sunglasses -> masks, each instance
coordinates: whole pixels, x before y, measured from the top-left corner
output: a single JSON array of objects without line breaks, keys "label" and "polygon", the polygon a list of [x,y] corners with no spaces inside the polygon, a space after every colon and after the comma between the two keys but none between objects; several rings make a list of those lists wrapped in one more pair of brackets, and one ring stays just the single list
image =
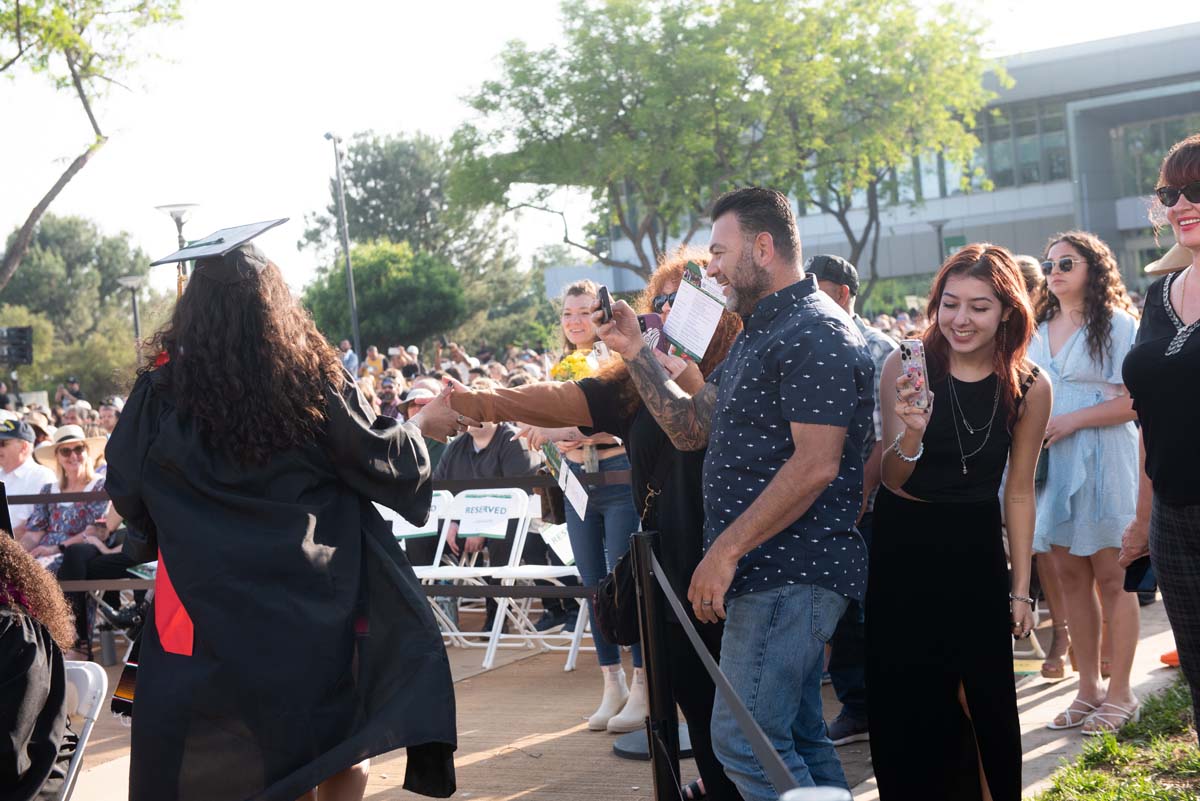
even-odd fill
[{"label": "sunglasses", "polygon": [[666,294],[655,296],[652,302],[652,311],[656,313],[661,313],[667,304],[674,304],[677,295],[677,291]]},{"label": "sunglasses", "polygon": [[63,447],[56,450],[56,454],[60,457],[66,458],[72,455],[77,455],[81,456],[87,454],[87,447],[83,444],[70,447]]},{"label": "sunglasses", "polygon": [[1168,186],[1156,188],[1155,193],[1163,206],[1170,208],[1177,204],[1181,196],[1185,197],[1188,201],[1195,204],[1200,203],[1200,181],[1194,181],[1180,188]]},{"label": "sunglasses", "polygon": [[1046,260],[1041,263],[1041,267],[1044,275],[1050,276],[1055,265],[1058,266],[1060,273],[1069,273],[1077,262],[1083,264],[1087,263],[1083,260],[1076,259],[1069,257],[1063,257],[1056,261]]}]

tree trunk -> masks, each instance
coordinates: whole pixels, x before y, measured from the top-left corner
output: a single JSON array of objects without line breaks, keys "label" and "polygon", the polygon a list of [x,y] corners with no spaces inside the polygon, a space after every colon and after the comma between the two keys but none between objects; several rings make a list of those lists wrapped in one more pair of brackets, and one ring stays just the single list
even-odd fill
[{"label": "tree trunk", "polygon": [[15,273],[32,240],[37,224],[55,199],[79,171],[83,169],[91,158],[107,140],[101,136],[83,153],[74,160],[34,208],[18,232],[11,245],[6,251],[0,264],[0,292],[4,289]]},{"label": "tree trunk", "polygon": [[865,306],[879,277],[877,260],[879,248],[881,223],[878,205],[878,182],[872,182],[868,189],[868,224],[867,229],[868,235],[873,235],[869,267],[868,278],[859,295],[857,306],[860,312]]}]

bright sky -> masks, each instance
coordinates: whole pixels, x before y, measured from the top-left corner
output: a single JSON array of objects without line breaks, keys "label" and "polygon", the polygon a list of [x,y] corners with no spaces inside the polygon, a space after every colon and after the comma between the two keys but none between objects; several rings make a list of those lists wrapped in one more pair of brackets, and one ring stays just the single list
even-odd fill
[{"label": "bright sky", "polygon": [[[224,226],[285,216],[291,221],[261,238],[264,249],[289,272],[289,280],[297,289],[311,279],[317,266],[313,252],[296,250],[305,214],[325,207],[334,154],[323,133],[333,130],[344,137],[369,128],[381,133],[420,131],[445,138],[471,114],[461,99],[498,72],[497,56],[505,42],[517,38],[541,47],[559,37],[558,0],[443,0],[436,3],[387,0],[343,0],[335,5],[306,0],[284,3],[265,0],[184,0],[182,22],[159,31],[145,44],[164,58],[141,62],[129,80],[132,91],[117,90],[96,104],[96,113],[110,141],[54,202],[51,212],[91,217],[107,232],[127,231],[155,259],[175,249],[174,224],[154,206],[185,201],[201,204],[184,232],[192,240]],[[13,82],[0,79],[0,236],[17,227],[73,157],[84,150],[92,134],[76,98],[20,71]],[[1200,6],[1172,7],[1171,15],[1149,14],[1137,3],[1098,4],[1092,0],[980,0],[979,12],[992,21],[993,54],[1022,52],[1200,20]],[[512,219],[524,257],[562,237],[559,219],[535,211]],[[170,268],[156,268],[155,285],[173,286]],[[576,197],[569,205],[581,223],[587,204]]]}]

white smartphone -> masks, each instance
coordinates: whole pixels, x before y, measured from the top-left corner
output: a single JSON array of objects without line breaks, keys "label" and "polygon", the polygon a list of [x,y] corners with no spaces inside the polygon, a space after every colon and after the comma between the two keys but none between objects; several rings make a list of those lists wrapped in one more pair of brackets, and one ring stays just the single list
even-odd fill
[{"label": "white smartphone", "polygon": [[928,387],[927,368],[922,339],[902,339],[900,344],[902,371],[911,378],[911,386],[918,391],[913,401],[913,405],[919,409],[925,409],[929,407],[930,396]]}]

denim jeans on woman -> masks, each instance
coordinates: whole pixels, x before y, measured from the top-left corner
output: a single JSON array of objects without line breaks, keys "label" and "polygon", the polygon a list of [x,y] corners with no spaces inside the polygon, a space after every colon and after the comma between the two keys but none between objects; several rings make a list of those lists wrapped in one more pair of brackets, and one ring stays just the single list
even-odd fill
[{"label": "denim jeans on woman", "polygon": [[[585,517],[581,519],[568,501],[565,505],[569,540],[584,585],[594,587],[613,567],[618,559],[628,551],[630,544],[630,535],[639,530],[639,519],[636,511],[630,486],[623,484],[587,488],[589,497]],[[604,666],[621,664],[620,647],[604,639],[597,628],[593,605],[589,599],[588,606],[599,665]],[[623,454],[599,461],[599,472],[626,471],[630,469],[628,457]],[[633,666],[642,667],[641,645],[634,645],[632,649]],[[565,461],[581,480],[584,472],[582,465]]]},{"label": "denim jeans on woman", "polygon": [[[827,734],[822,712],[821,677],[825,647],[847,605],[847,598],[823,587],[809,584],[794,584],[774,589],[743,594],[725,602],[727,614],[721,646],[720,667],[800,787],[829,786],[848,789],[843,769]],[[715,753],[746,801],[776,801],[785,788],[774,788],[723,697],[718,693],[714,707],[711,731]]]}]

